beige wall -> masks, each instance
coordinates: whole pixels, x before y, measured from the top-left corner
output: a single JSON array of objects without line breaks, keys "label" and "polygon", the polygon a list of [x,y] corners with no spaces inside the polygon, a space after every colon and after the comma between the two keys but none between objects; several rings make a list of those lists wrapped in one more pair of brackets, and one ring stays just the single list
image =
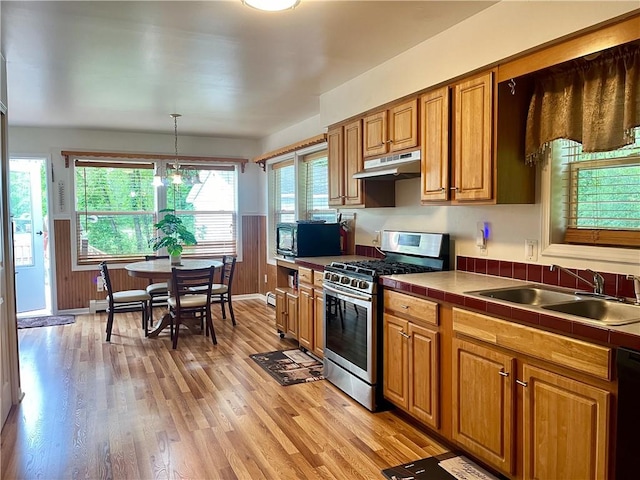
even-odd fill
[{"label": "beige wall", "polygon": [[[331,91],[320,96],[320,124],[325,127],[393,100],[513,56],[519,53],[636,10],[640,6],[637,1],[613,1],[603,2],[581,1],[503,1],[431,39],[426,41]],[[476,224],[480,221],[489,223],[491,231],[488,246],[487,258],[500,259],[524,262],[524,239],[535,239],[542,245],[540,194],[535,205],[493,206],[420,206],[420,187],[418,178],[396,182],[396,208],[352,210],[356,215],[356,244],[372,245],[376,230],[399,229],[450,233],[455,241],[455,254],[469,256],[480,256],[475,241]],[[569,266],[621,273],[638,273],[638,265],[624,264],[615,265],[592,258],[588,260],[539,257],[538,264],[560,263]],[[266,143],[274,147],[291,143],[312,134],[288,129],[270,137]],[[539,172],[531,171],[537,175],[537,187],[539,191]]]}]

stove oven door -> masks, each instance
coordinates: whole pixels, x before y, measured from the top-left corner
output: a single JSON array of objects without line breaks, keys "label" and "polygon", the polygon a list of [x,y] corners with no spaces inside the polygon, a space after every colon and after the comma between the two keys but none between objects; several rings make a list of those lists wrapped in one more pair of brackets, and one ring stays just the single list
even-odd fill
[{"label": "stove oven door", "polygon": [[325,283],[323,287],[324,293],[325,317],[325,358],[333,362],[372,386],[376,382],[376,331],[374,323],[375,298],[370,295],[341,288]]}]

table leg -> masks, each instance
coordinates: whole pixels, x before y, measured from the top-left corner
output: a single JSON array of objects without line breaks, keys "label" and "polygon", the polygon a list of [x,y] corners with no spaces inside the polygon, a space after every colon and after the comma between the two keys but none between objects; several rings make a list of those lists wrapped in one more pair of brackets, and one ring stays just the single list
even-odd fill
[{"label": "table leg", "polygon": [[149,331],[148,337],[157,337],[160,332],[165,328],[169,326],[171,322],[171,317],[170,313],[166,312],[162,317],[154,329]]}]

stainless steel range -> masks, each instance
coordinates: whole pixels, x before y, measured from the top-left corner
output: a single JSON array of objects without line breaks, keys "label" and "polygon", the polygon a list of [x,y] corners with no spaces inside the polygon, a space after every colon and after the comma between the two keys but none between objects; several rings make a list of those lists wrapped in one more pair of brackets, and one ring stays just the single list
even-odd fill
[{"label": "stainless steel range", "polygon": [[381,251],[385,254],[385,259],[350,262],[334,262],[325,268],[323,287],[325,311],[325,359],[324,374],[327,379],[371,411],[375,411],[382,407],[382,289],[377,288],[378,278],[382,275],[416,273],[449,270],[449,235],[445,234],[393,231],[382,231]]}]

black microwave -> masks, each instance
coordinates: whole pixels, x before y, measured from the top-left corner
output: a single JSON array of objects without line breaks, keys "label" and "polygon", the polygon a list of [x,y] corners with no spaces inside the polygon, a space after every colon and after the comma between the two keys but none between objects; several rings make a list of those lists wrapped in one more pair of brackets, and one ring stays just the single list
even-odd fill
[{"label": "black microwave", "polygon": [[279,223],[276,227],[276,250],[278,254],[291,257],[300,257],[333,256],[341,254],[340,239],[340,224],[337,223],[300,222],[296,223]]}]

